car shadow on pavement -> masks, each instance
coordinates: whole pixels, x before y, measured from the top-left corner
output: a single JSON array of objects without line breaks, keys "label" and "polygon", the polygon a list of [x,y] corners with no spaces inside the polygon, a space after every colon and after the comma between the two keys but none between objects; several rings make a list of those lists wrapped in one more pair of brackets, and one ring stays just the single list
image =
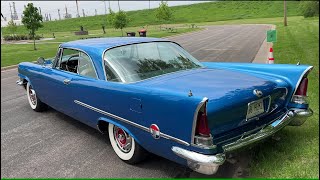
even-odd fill
[{"label": "car shadow on pavement", "polygon": [[[243,151],[228,155],[226,162],[220,166],[216,174],[212,175],[206,175],[195,172],[188,168],[174,162],[153,154],[148,155],[148,158],[139,164],[133,165],[143,169],[147,169],[153,171],[162,171],[165,177],[178,178],[225,178],[244,177],[248,177],[249,173],[248,171],[249,159],[249,154]],[[55,110],[50,108],[47,112],[52,113],[59,120],[63,121],[69,125],[74,129],[78,130],[87,134],[91,136],[98,141],[101,141],[111,148],[110,142],[107,134],[102,134],[98,131],[90,127],[83,123]],[[116,154],[113,155],[116,156]]]}]

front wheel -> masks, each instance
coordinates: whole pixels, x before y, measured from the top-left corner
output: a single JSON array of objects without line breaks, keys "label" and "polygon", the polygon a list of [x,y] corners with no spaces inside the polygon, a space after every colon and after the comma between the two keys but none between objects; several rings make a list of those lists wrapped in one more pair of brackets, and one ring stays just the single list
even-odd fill
[{"label": "front wheel", "polygon": [[35,111],[39,112],[43,111],[47,109],[47,105],[40,101],[41,100],[37,97],[36,92],[31,85],[30,82],[28,82],[26,87],[28,100],[30,107]]},{"label": "front wheel", "polygon": [[129,164],[135,164],[144,160],[147,154],[147,151],[142,148],[139,144],[135,142],[134,138],[129,135],[126,131],[110,123],[109,122],[108,129],[110,142],[115,152],[120,159]]}]

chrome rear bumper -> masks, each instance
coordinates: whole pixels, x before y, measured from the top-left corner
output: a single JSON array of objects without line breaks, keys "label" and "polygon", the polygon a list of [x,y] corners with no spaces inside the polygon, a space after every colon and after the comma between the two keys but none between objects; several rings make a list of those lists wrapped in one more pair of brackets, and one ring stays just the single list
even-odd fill
[{"label": "chrome rear bumper", "polygon": [[224,163],[225,159],[225,153],[241,148],[254,143],[271,136],[272,135],[284,127],[288,125],[297,126],[302,125],[306,121],[307,117],[310,117],[314,112],[310,109],[290,109],[279,119],[270,124],[265,126],[261,130],[256,133],[246,136],[246,133],[243,134],[241,138],[236,141],[222,146],[224,153],[220,154],[212,155],[206,155],[199,153],[191,151],[178,147],[173,146],[172,151],[177,155],[187,160],[188,166],[193,170],[197,172],[210,175],[216,173],[220,165]]},{"label": "chrome rear bumper", "polygon": [[219,166],[223,164],[225,160],[225,154],[207,155],[201,154],[199,153],[186,150],[179,147],[174,147],[176,146],[172,147],[172,151],[177,155],[187,160],[188,166],[191,169],[200,173],[210,175],[216,173],[216,170],[217,172]]}]

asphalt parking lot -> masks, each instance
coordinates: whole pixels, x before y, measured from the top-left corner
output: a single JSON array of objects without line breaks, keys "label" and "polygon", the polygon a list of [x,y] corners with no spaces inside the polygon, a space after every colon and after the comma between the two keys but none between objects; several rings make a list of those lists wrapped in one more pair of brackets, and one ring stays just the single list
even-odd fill
[{"label": "asphalt parking lot", "polygon": [[[173,162],[157,156],[150,156],[145,162],[134,166],[126,164],[119,159],[113,151],[107,136],[101,134],[97,131],[79,122],[52,109],[43,113],[39,113],[32,111],[28,104],[24,89],[16,85],[17,75],[17,69],[6,70],[1,72],[1,177],[89,177],[105,177],[109,178],[124,177],[152,177],[156,178],[167,177],[243,177],[247,176],[247,170],[248,160],[245,153],[239,153],[222,165],[217,174],[210,176],[201,175],[195,172],[191,172],[182,166]],[[228,25],[226,26],[215,26],[207,27],[205,30],[169,38],[179,43],[200,61],[250,62],[253,60],[265,38],[265,34],[269,27],[265,25]]]}]

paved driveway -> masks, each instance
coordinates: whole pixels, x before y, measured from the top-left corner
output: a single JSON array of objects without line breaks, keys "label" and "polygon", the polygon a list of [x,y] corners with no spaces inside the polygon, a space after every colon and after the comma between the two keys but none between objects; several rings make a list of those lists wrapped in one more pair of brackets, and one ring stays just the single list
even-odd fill
[{"label": "paved driveway", "polygon": [[[221,167],[216,175],[210,176],[206,176],[193,172],[186,171],[186,169],[178,164],[157,156],[151,156],[144,162],[136,166],[132,166],[124,163],[115,155],[109,142],[108,137],[85,125],[52,109],[46,112],[40,113],[36,113],[30,109],[25,92],[22,88],[15,85],[15,81],[17,80],[16,69],[1,71],[1,177],[114,177],[222,177],[233,177],[246,176],[246,169],[248,162],[245,154],[239,154],[232,158]],[[265,32],[269,26],[257,25],[229,25],[227,26],[218,26],[208,27],[206,30],[180,36],[172,37],[170,39],[177,41],[197,58],[202,61],[214,61],[251,62],[254,58],[259,48],[265,37]]]}]

